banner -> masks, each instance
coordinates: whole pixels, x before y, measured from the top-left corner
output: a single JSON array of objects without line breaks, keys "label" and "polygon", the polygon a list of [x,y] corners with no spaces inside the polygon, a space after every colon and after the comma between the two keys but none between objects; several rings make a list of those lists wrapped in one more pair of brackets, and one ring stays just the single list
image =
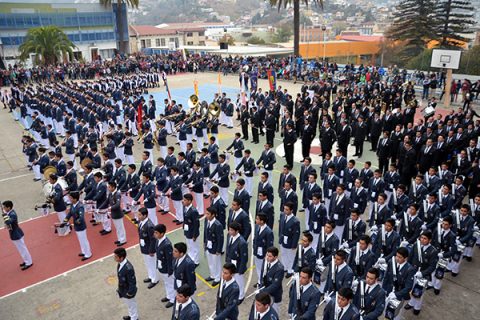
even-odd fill
[{"label": "banner", "polygon": [[245,74],[246,73],[242,72],[241,79],[241,103],[243,106],[246,105],[246,101],[245,82]]},{"label": "banner", "polygon": [[275,71],[270,69],[270,70],[267,71],[268,79],[269,81],[270,91],[276,91],[276,76]]},{"label": "banner", "polygon": [[141,101],[138,105],[137,110],[137,127],[140,132],[141,132],[142,127],[143,111],[143,104]]}]

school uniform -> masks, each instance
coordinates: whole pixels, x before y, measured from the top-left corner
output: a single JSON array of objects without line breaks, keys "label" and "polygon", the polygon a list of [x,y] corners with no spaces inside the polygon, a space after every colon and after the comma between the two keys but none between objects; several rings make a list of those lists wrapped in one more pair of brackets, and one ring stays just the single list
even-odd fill
[{"label": "school uniform", "polygon": [[198,236],[199,238],[200,231],[199,212],[191,205],[188,207],[183,207],[183,225],[184,235],[186,239],[188,251],[188,254],[194,262],[195,264],[199,264],[199,254],[200,250],[199,241]]},{"label": "school uniform", "polygon": [[148,276],[152,284],[156,284],[159,280],[157,276],[157,260],[155,255],[156,253],[156,241],[153,235],[154,231],[154,225],[150,219],[146,218],[145,220],[139,222],[138,229],[140,248],[147,270]]},{"label": "school uniform", "polygon": [[155,246],[156,252],[157,268],[159,272],[161,278],[164,285],[166,297],[170,303],[174,303],[175,297],[174,281],[173,270],[174,263],[173,252],[173,247],[171,241],[165,236],[160,239],[157,239]]},{"label": "school uniform", "polygon": [[219,287],[217,294],[216,305],[215,320],[237,320],[239,314],[238,305],[240,289],[237,283],[233,277],[230,281],[224,281]]},{"label": "school uniform", "polygon": [[247,269],[248,257],[248,245],[244,238],[238,233],[236,237],[228,237],[225,252],[226,256],[225,261],[231,263],[235,265],[237,269],[237,273],[235,273],[234,277],[239,286],[240,291],[239,295],[239,299],[243,300],[245,296],[245,273]]},{"label": "school uniform", "polygon": [[222,268],[221,261],[221,255],[220,255],[223,251],[224,240],[223,227],[219,221],[215,218],[210,221],[205,220],[204,235],[204,249],[206,253],[210,274],[210,278],[214,279],[215,282],[220,282]]},{"label": "school uniform", "polygon": [[18,221],[18,217],[15,211],[13,209],[3,215],[3,220],[9,233],[10,240],[13,242],[19,253],[22,259],[25,266],[29,266],[33,264],[32,258],[26,245],[24,239],[24,234],[23,230],[19,226]]},{"label": "school uniform", "polygon": [[[253,240],[253,249],[254,261],[256,266],[262,266],[268,248],[272,247],[274,244],[274,235],[272,230],[269,226],[265,224],[265,225],[261,227],[258,225],[255,226],[255,232]],[[257,283],[260,284],[261,276],[261,268],[256,268],[258,278]]]},{"label": "school uniform", "polygon": [[319,305],[320,301],[321,294],[317,287],[312,283],[308,283],[307,285],[300,285],[300,295],[297,294],[297,285],[293,283],[290,287],[289,294],[289,298],[288,313],[291,315],[296,315],[295,319],[308,320],[316,320],[316,312]]}]

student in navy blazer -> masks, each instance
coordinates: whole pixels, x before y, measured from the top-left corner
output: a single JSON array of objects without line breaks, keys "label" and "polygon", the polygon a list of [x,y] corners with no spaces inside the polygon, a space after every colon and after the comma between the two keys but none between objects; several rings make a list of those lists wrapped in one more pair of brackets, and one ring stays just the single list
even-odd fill
[{"label": "student in navy blazer", "polygon": [[361,218],[358,209],[351,209],[350,219],[348,218],[345,223],[345,227],[343,231],[343,235],[342,239],[348,243],[348,247],[351,248],[355,245],[358,240],[360,236],[364,235],[366,231],[366,224]]},{"label": "student in navy blazer", "polygon": [[395,256],[397,248],[400,246],[401,239],[398,233],[395,229],[396,224],[394,219],[390,218],[384,223],[385,233],[385,241],[383,241],[382,234],[382,229],[379,230],[374,242],[372,249],[378,259],[382,254],[384,259],[388,262],[391,258]]},{"label": "student in navy blazer", "polygon": [[166,237],[167,227],[163,224],[159,224],[154,227],[154,236],[156,240],[155,246],[156,250],[157,268],[160,274],[161,279],[164,285],[166,295],[162,300],[162,302],[167,302],[166,307],[168,308],[173,306],[175,298],[174,282],[173,271],[174,262],[173,251],[173,247],[171,241]]},{"label": "student in navy blazer", "polygon": [[227,206],[221,197],[219,193],[219,187],[214,185],[210,189],[210,196],[211,202],[210,207],[215,209],[216,213],[216,218],[222,225],[223,229],[227,228],[226,227],[226,208]]},{"label": "student in navy blazer", "polygon": [[330,266],[329,270],[326,284],[325,288],[325,292],[338,292],[342,288],[351,288],[354,276],[353,272],[347,263],[347,254],[344,250],[340,249],[335,253],[334,260],[334,266],[333,271],[331,261],[329,265]]},{"label": "student in navy blazer", "polygon": [[[273,232],[267,224],[266,225],[268,218],[262,211],[256,215],[255,221],[256,223],[255,227],[255,231],[253,241],[253,252],[255,264],[257,266],[261,266],[265,257],[268,248],[272,247],[274,244],[274,236]],[[258,280],[258,285],[260,284],[261,276],[261,268],[256,268]]]},{"label": "student in navy blazer", "polygon": [[268,196],[266,192],[264,191],[259,191],[258,199],[259,199],[256,204],[256,216],[260,213],[264,213],[267,217],[268,219],[267,224],[273,231],[274,219],[274,208],[272,203],[268,200]]},{"label": "student in navy blazer", "polygon": [[[352,289],[344,287],[346,288],[341,288],[338,292],[338,298],[335,302],[335,296],[326,300],[328,301],[323,313],[323,320],[361,320],[359,311],[353,303],[353,299],[354,297]],[[337,314],[337,309],[341,310]]]},{"label": "student in navy blazer", "polygon": [[250,212],[250,195],[245,187],[245,180],[241,178],[239,178],[236,182],[236,188],[234,192],[234,199],[237,199],[241,201],[241,205],[242,209],[246,212]]},{"label": "student in navy blazer", "polygon": [[371,251],[370,246],[371,240],[370,236],[366,235],[362,235],[358,241],[359,249],[358,262],[357,259],[357,255],[356,246],[352,247],[351,252],[348,258],[348,264],[354,273],[356,279],[365,279],[368,270],[374,265],[377,260],[375,254]]},{"label": "student in navy blazer", "polygon": [[293,204],[288,202],[284,206],[284,213],[280,214],[279,231],[279,243],[281,247],[281,254],[282,252],[281,261],[284,266],[287,273],[287,278],[293,275],[293,264],[297,247],[300,237],[300,222],[297,217],[293,216]]},{"label": "student in navy blazer", "polygon": [[383,316],[386,300],[386,293],[381,286],[379,282],[380,273],[379,269],[374,268],[370,268],[366,274],[366,278],[363,283],[363,294],[362,296],[361,288],[362,284],[359,282],[354,296],[353,303],[360,311],[362,314],[362,319],[367,320],[377,320]]},{"label": "student in navy blazer", "polygon": [[232,203],[227,222],[227,225],[229,225],[233,222],[238,222],[241,228],[240,233],[246,241],[248,239],[251,233],[250,217],[241,207],[241,200],[235,198]]},{"label": "student in navy blazer", "polygon": [[19,227],[18,222],[18,217],[16,213],[13,209],[13,202],[9,200],[2,202],[3,211],[2,215],[5,226],[9,233],[10,238],[15,245],[19,253],[23,260],[23,263],[19,265],[23,271],[31,267],[33,264],[31,256],[25,244],[24,239],[24,234],[23,230]]},{"label": "student in navy blazer", "polygon": [[212,286],[215,286],[220,283],[221,273],[221,255],[223,251],[224,239],[223,227],[220,222],[216,218],[216,208],[208,207],[205,214],[204,235],[203,243],[204,247],[204,251],[206,252],[209,269],[210,273],[210,277],[205,280],[209,281],[213,281]]},{"label": "student in navy blazer", "polygon": [[284,184],[283,190],[281,191],[280,196],[281,201],[280,202],[280,210],[278,210],[282,213],[283,212],[283,208],[286,203],[289,202],[293,204],[293,214],[296,215],[298,208],[298,197],[296,193],[292,188],[291,183],[290,181],[286,181]]},{"label": "student in navy blazer", "polygon": [[[388,293],[388,298],[395,298],[399,300],[410,300],[410,293],[414,284],[414,276],[416,272],[416,268],[407,261],[409,256],[408,248],[401,247],[396,250],[396,256],[387,263],[387,268],[382,285],[383,289]],[[392,271],[395,267],[396,272]]]},{"label": "student in navy blazer", "polygon": [[229,224],[227,241],[225,253],[226,255],[225,261],[231,263],[235,265],[237,269],[237,273],[235,275],[235,279],[240,287],[239,303],[241,303],[245,296],[245,280],[244,276],[247,269],[248,259],[248,245],[246,241],[240,233],[241,227],[237,221],[234,221]]},{"label": "student in navy blazer", "polygon": [[[316,254],[314,249],[312,245],[313,237],[311,233],[307,231],[304,231],[301,240],[301,244],[298,246],[293,265],[293,268],[296,273],[300,272],[304,267],[309,267],[313,271],[316,266]],[[301,250],[301,259],[299,259],[299,250]]]},{"label": "student in navy blazer", "polygon": [[193,200],[193,196],[190,194],[185,194],[182,201],[183,205],[183,225],[184,235],[186,239],[188,248],[188,254],[192,259],[197,266],[199,263],[199,255],[200,247],[199,243],[198,238],[200,234],[200,228],[199,213],[196,208],[192,204]]},{"label": "student in navy blazer", "polygon": [[[316,173],[309,174],[308,181],[309,182],[306,182],[303,188],[303,194],[302,199],[303,209],[307,209],[309,206],[312,200],[313,195],[317,193],[321,193],[322,191],[320,187],[316,182],[317,177]],[[308,218],[306,221],[306,225],[308,225]]]},{"label": "student in navy blazer", "polygon": [[194,294],[194,290],[187,284],[185,284],[178,288],[174,306],[172,312],[172,320],[182,320],[186,319],[191,320],[200,320],[200,311],[198,306],[194,300],[190,297]]},{"label": "student in navy blazer", "polygon": [[173,255],[174,259],[173,264],[174,288],[176,290],[184,284],[188,284],[193,291],[197,290],[196,289],[195,263],[193,261],[187,254],[187,245],[182,242],[174,244]]},{"label": "student in navy blazer", "polygon": [[316,252],[320,235],[322,228],[327,220],[327,211],[325,207],[321,202],[321,193],[317,193],[312,195],[312,203],[309,205],[308,212],[309,217],[308,222],[308,231],[312,234],[313,238],[312,246],[313,246],[315,252]]},{"label": "student in navy blazer", "polygon": [[216,304],[215,320],[237,320],[239,315],[238,306],[239,296],[240,290],[238,285],[235,280],[234,275],[236,271],[236,267],[231,263],[225,263],[223,267],[222,280],[217,293]]},{"label": "student in navy blazer", "polygon": [[255,300],[250,310],[248,320],[279,320],[278,312],[272,307],[272,303],[271,298],[269,294],[265,292],[260,292],[255,295]]},{"label": "student in navy blazer", "polygon": [[138,231],[140,246],[140,250],[144,258],[144,260],[147,270],[148,278],[144,279],[144,283],[149,283],[148,288],[152,288],[158,283],[157,272],[157,260],[155,255],[156,251],[156,240],[154,237],[154,225],[149,218],[149,214],[146,208],[140,208],[137,215],[139,222],[138,227]]},{"label": "student in navy blazer", "polygon": [[354,187],[351,189],[350,196],[350,202],[351,208],[353,208],[358,209],[360,214],[364,213],[367,205],[368,199],[368,194],[367,189],[366,189],[362,186],[362,182],[361,179],[356,179],[354,183]]},{"label": "student in navy blazer", "polygon": [[274,190],[272,184],[268,180],[271,175],[267,172],[263,172],[260,176],[260,181],[258,184],[258,193],[262,192],[263,191],[265,192],[269,201],[273,204],[274,200]]},{"label": "student in navy blazer", "polygon": [[143,182],[142,185],[141,190],[134,199],[135,202],[138,203],[141,196],[143,195],[143,201],[144,207],[148,210],[149,218],[154,225],[158,224],[158,220],[156,214],[156,191],[154,183],[151,180],[151,174],[145,173],[142,178]]},{"label": "student in navy blazer", "polygon": [[279,252],[278,248],[274,247],[267,248],[266,258],[261,266],[261,288],[260,292],[265,292],[269,294],[273,299],[272,307],[276,310],[278,310],[279,304],[282,300],[283,290],[282,282],[284,277],[284,266],[278,258]]},{"label": "student in navy blazer", "polygon": [[297,317],[294,319],[305,320],[316,320],[316,312],[320,302],[321,293],[316,286],[312,283],[313,271],[310,267],[303,267],[299,272],[299,278],[294,280],[299,282],[300,293],[298,296],[296,283],[294,283],[290,286],[289,297],[288,313]]}]

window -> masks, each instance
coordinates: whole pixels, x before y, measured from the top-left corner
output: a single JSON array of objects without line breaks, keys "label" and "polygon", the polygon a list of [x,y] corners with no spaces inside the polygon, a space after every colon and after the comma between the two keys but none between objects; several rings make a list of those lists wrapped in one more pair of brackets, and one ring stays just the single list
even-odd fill
[{"label": "window", "polygon": [[189,41],[188,40],[187,45],[193,45],[193,41]]},{"label": "window", "polygon": [[142,49],[147,47],[146,46],[145,40],[141,40],[141,47]]},{"label": "window", "polygon": [[161,46],[164,47],[166,46],[166,40],[165,42],[166,39],[165,38],[161,38]]},{"label": "window", "polygon": [[205,36],[205,32],[204,31],[200,31],[202,32],[199,32],[199,36]]},{"label": "window", "polygon": [[191,32],[187,32],[187,35],[185,36],[189,37],[193,37],[193,33]]},{"label": "window", "polygon": [[151,39],[147,39],[146,41],[146,45],[147,47],[151,47],[152,46],[151,43]]},{"label": "window", "polygon": [[156,47],[159,47],[160,45],[160,38],[156,38],[158,39],[155,39]]},{"label": "window", "polygon": [[205,43],[205,41],[199,41],[199,45],[203,46],[207,45]]}]

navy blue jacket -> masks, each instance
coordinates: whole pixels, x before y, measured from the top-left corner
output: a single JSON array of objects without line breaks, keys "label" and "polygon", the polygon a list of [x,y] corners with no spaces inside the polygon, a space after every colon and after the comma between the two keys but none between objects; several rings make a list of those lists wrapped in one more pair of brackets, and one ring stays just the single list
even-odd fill
[{"label": "navy blue jacket", "polygon": [[216,312],[215,320],[234,320],[238,319],[239,312],[238,309],[238,303],[240,290],[238,285],[236,281],[234,281],[227,286],[220,297],[220,285],[217,293]]},{"label": "navy blue jacket", "polygon": [[18,218],[16,213],[13,209],[7,213],[3,215],[4,222],[7,227],[9,231],[9,235],[11,240],[20,240],[24,235],[24,234],[21,228],[19,227],[18,222]]},{"label": "navy blue jacket", "polygon": [[277,259],[276,263],[268,269],[268,264],[266,268],[265,264],[268,263],[264,259],[261,269],[261,287],[263,287],[262,292],[266,292],[273,297],[274,302],[278,303],[282,301],[283,289],[282,283],[284,276],[284,267],[281,262]]},{"label": "navy blue jacket", "polygon": [[244,238],[240,235],[236,240],[231,243],[231,236],[227,237],[227,243],[225,253],[226,253],[226,257],[225,261],[231,263],[235,265],[237,269],[237,273],[241,274],[245,273],[247,269],[248,257],[248,245]]},{"label": "navy blue jacket", "polygon": [[205,220],[204,233],[204,247],[205,251],[207,251],[212,254],[222,253],[223,250],[224,240],[223,225],[217,220],[213,221],[211,227],[208,226],[209,222],[206,218]]}]

